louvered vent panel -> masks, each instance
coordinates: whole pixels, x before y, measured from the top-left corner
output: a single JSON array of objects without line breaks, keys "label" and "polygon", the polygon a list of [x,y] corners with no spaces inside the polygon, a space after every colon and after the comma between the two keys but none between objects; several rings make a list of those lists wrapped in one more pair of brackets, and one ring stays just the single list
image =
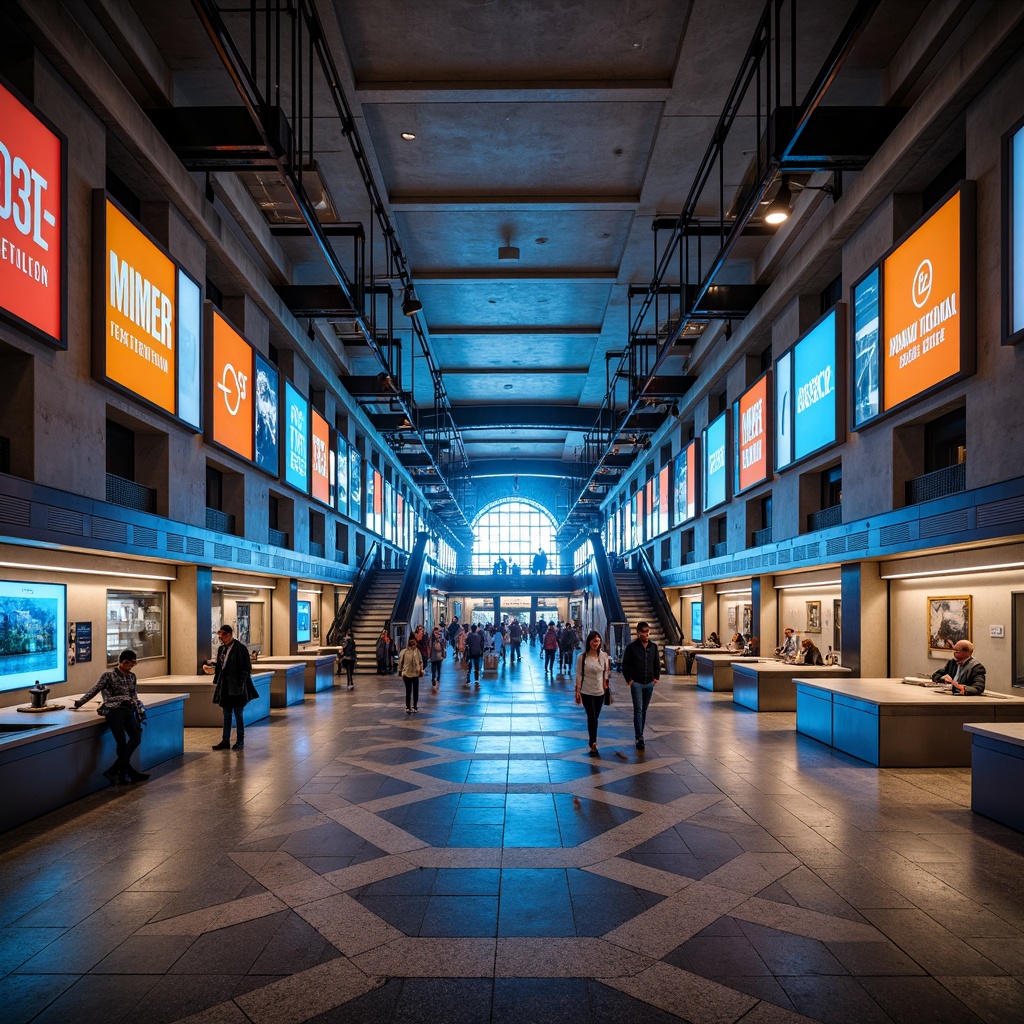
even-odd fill
[{"label": "louvered vent panel", "polygon": [[0,496],[0,522],[13,525],[28,527],[31,521],[31,502],[9,496]]},{"label": "louvered vent panel", "polygon": [[862,532],[851,534],[847,537],[847,551],[859,551],[868,549],[869,535],[867,531]]},{"label": "louvered vent panel", "polygon": [[127,544],[127,524],[109,520],[109,519],[93,517],[91,521],[91,535],[95,538],[122,544]]},{"label": "louvered vent panel", "polygon": [[214,557],[217,561],[224,562],[228,562],[232,561],[233,550],[231,546],[219,543],[215,543],[214,548]]},{"label": "louvered vent panel", "polygon": [[792,552],[787,549],[778,552],[778,564],[789,564],[792,560]]},{"label": "louvered vent panel", "polygon": [[133,529],[133,542],[137,546],[156,549],[158,545],[158,533],[154,530],[136,525]]},{"label": "louvered vent panel", "polygon": [[60,509],[48,508],[48,527],[51,531],[80,536],[84,535],[84,515],[75,512]]},{"label": "louvered vent panel", "polygon": [[166,544],[168,551],[180,553],[184,553],[185,547],[185,538],[179,534],[168,533]]},{"label": "louvered vent panel", "polygon": [[262,567],[269,568],[271,564],[271,558],[269,554],[261,552],[257,554],[257,564]]},{"label": "louvered vent panel", "polygon": [[976,515],[977,527],[982,528],[1024,521],[1024,496],[1001,500],[977,507]]},{"label": "louvered vent panel", "polygon": [[240,564],[244,564],[246,565],[251,564],[251,552],[247,549],[238,549],[236,552],[236,561]]},{"label": "louvered vent panel", "polygon": [[910,537],[910,531],[909,524],[901,523],[882,528],[880,535],[880,541],[882,545],[889,545],[906,543]]},{"label": "louvered vent panel", "polygon": [[188,537],[186,540],[186,551],[189,555],[200,556],[205,556],[205,542],[200,538]]},{"label": "louvered vent panel", "polygon": [[961,509],[936,516],[929,517],[921,520],[919,530],[919,537],[935,537],[966,530],[968,526],[967,510]]}]

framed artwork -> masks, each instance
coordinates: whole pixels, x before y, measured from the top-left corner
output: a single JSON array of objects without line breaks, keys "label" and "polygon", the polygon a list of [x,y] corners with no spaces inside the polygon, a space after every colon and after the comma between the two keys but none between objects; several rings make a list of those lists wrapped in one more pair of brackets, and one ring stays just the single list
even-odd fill
[{"label": "framed artwork", "polygon": [[727,612],[727,620],[728,628],[732,630],[736,630],[737,614],[737,605],[729,605]]},{"label": "framed artwork", "polygon": [[971,596],[928,597],[928,648],[930,653],[947,656],[957,642],[963,640],[971,640],[972,629],[971,616]]},{"label": "framed artwork", "polygon": [[742,608],[742,633],[746,636],[752,633],[752,604],[744,604]]},{"label": "framed artwork", "polygon": [[808,633],[821,633],[821,601],[808,601],[806,604],[806,627],[805,631]]},{"label": "framed artwork", "polygon": [[838,599],[834,599],[833,604],[833,631],[834,637],[833,642],[835,651],[842,651],[842,602]]}]

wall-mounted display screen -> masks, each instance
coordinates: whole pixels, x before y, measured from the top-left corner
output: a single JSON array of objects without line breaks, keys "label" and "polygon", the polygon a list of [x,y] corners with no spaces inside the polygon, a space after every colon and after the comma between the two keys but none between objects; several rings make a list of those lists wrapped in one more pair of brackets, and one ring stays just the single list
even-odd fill
[{"label": "wall-mounted display screen", "polygon": [[374,515],[374,509],[376,493],[376,481],[377,475],[376,471],[368,468],[366,478],[366,506],[365,521],[364,525],[374,533],[376,527]]},{"label": "wall-mounted display screen", "polygon": [[211,440],[248,460],[253,461],[253,350],[247,341],[211,305],[211,343],[210,347],[211,415],[209,430]]},{"label": "wall-mounted display screen", "polygon": [[883,367],[884,408],[888,410],[957,375],[961,370],[961,315],[963,310],[961,252],[961,194],[958,190],[883,261],[884,284],[882,293],[884,346]]},{"label": "wall-mounted display screen", "polygon": [[734,436],[736,448],[735,484],[737,494],[766,480],[770,472],[769,449],[768,442],[771,419],[768,411],[769,375],[765,374],[734,403]]},{"label": "wall-mounted display screen", "polygon": [[342,514],[349,515],[349,484],[350,462],[349,446],[345,438],[339,435],[337,441],[337,460],[336,483],[337,508]]},{"label": "wall-mounted display screen", "polygon": [[1003,138],[1003,208],[1004,230],[1003,277],[1003,327],[1004,343],[1019,343],[1024,337],[1024,118]]},{"label": "wall-mounted display screen", "polygon": [[66,145],[64,137],[11,90],[0,84],[0,310],[14,323],[28,328],[50,343],[66,349],[66,304],[64,300],[66,272],[65,217],[66,205]]},{"label": "wall-mounted display screen", "polygon": [[307,401],[287,379],[284,390],[284,476],[285,482],[305,493],[309,491],[309,409]]},{"label": "wall-mounted display screen", "polygon": [[879,356],[880,334],[880,269],[876,267],[853,287],[853,427],[857,429],[878,415],[880,411],[880,361]]},{"label": "wall-mounted display screen", "polygon": [[350,496],[349,513],[350,517],[357,522],[361,521],[362,495],[362,458],[360,453],[354,446],[350,446],[349,452],[350,456],[349,491]]},{"label": "wall-mounted display screen", "polygon": [[197,431],[202,427],[201,346],[203,311],[202,289],[179,267],[177,272],[178,374],[178,417]]},{"label": "wall-mounted display screen", "polygon": [[673,464],[674,488],[674,526],[693,519],[697,515],[696,494],[697,464],[696,457],[696,441],[692,439],[676,457]]},{"label": "wall-mounted display screen", "polygon": [[723,412],[703,430],[703,508],[705,512],[724,504],[728,499],[728,448],[727,444],[728,424],[728,414]]},{"label": "wall-mounted display screen", "polygon": [[104,318],[104,374],[106,378],[173,415],[176,411],[176,305],[177,265],[108,198],[105,203],[104,230],[104,300],[101,308]]},{"label": "wall-mounted display screen", "polygon": [[263,469],[275,476],[280,472],[279,418],[279,374],[277,369],[257,353],[255,357],[255,398],[254,461]]},{"label": "wall-mounted display screen", "polygon": [[296,643],[307,643],[311,641],[312,635],[312,603],[308,600],[298,600],[296,603]]},{"label": "wall-mounted display screen", "polygon": [[312,496],[325,504],[332,504],[332,486],[329,455],[331,449],[330,428],[326,420],[314,408],[311,412],[311,442],[310,475]]},{"label": "wall-mounted display screen", "polygon": [[33,686],[37,680],[45,685],[63,682],[67,679],[67,598],[65,585],[2,580],[0,584],[0,691],[9,691]]},{"label": "wall-mounted display screen", "polygon": [[793,454],[794,460],[799,460],[812,453],[836,443],[838,436],[839,390],[837,384],[840,348],[839,339],[845,320],[845,305],[837,305],[797,342],[793,349],[793,385],[792,392]]},{"label": "wall-mounted display screen", "polygon": [[693,601],[690,606],[691,612],[690,635],[692,643],[699,643],[703,641],[703,604],[699,601]]},{"label": "wall-mounted display screen", "polygon": [[793,383],[792,372],[793,363],[792,350],[788,350],[776,361],[774,378],[775,388],[775,461],[776,469],[781,470],[789,466],[793,460],[792,390]]},{"label": "wall-mounted display screen", "polygon": [[657,495],[657,534],[666,532],[670,526],[669,510],[670,466],[664,466],[658,475],[656,487]]}]

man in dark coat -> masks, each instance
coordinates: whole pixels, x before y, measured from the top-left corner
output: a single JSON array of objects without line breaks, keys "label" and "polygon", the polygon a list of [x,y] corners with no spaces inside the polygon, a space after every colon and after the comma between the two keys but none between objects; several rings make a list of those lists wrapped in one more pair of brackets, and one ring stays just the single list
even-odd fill
[{"label": "man in dark coat", "polygon": [[933,673],[933,682],[950,684],[952,693],[962,695],[980,695],[984,693],[986,682],[986,668],[973,658],[974,645],[969,641],[960,639],[953,648],[953,658],[942,668]]},{"label": "man in dark coat", "polygon": [[244,748],[244,707],[255,693],[251,677],[251,660],[247,647],[234,639],[232,626],[225,624],[217,631],[220,645],[215,661],[204,664],[204,672],[215,674],[215,688],[213,702],[221,706],[223,713],[223,727],[222,740],[212,747],[215,751],[230,748],[231,719],[233,715],[236,726],[236,740],[233,749],[240,750]]},{"label": "man in dark coat", "polygon": [[636,627],[637,638],[627,645],[623,653],[621,671],[623,678],[629,686],[634,712],[634,728],[637,750],[645,750],[644,733],[647,711],[654,689],[660,677],[660,658],[657,645],[649,641],[650,627],[646,621],[639,621]]}]

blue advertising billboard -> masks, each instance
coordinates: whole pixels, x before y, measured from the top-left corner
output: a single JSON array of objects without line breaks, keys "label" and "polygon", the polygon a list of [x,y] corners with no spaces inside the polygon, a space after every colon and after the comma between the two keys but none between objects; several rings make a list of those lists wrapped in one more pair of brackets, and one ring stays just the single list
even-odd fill
[{"label": "blue advertising billboard", "polygon": [[278,434],[280,421],[279,416],[279,377],[277,369],[257,353],[255,357],[255,401],[254,460],[257,465],[276,476],[279,472],[279,453]]},{"label": "blue advertising billboard", "polygon": [[728,414],[723,412],[703,430],[703,510],[706,512],[726,502],[728,498],[728,453],[727,440]]},{"label": "blue advertising billboard", "polygon": [[793,383],[792,370],[792,350],[788,350],[776,361],[775,378],[775,413],[776,419],[775,442],[775,465],[778,470],[784,469],[792,463],[793,457],[792,387]]},{"label": "blue advertising billboard", "polygon": [[349,484],[349,517],[359,522],[361,517],[362,489],[362,458],[360,453],[353,445],[349,449],[350,461]]},{"label": "blue advertising billboard", "polygon": [[285,383],[284,434],[285,469],[284,476],[285,482],[305,493],[308,493],[309,479],[308,455],[309,449],[309,410],[307,401],[287,379]]},{"label": "blue advertising billboard", "polygon": [[793,460],[799,460],[816,451],[836,443],[838,434],[839,390],[837,385],[838,355],[837,341],[840,318],[835,307],[798,341],[793,350]]},{"label": "blue advertising billboard", "polygon": [[876,267],[853,287],[853,428],[858,429],[880,413],[880,335],[879,296],[880,268]]}]

